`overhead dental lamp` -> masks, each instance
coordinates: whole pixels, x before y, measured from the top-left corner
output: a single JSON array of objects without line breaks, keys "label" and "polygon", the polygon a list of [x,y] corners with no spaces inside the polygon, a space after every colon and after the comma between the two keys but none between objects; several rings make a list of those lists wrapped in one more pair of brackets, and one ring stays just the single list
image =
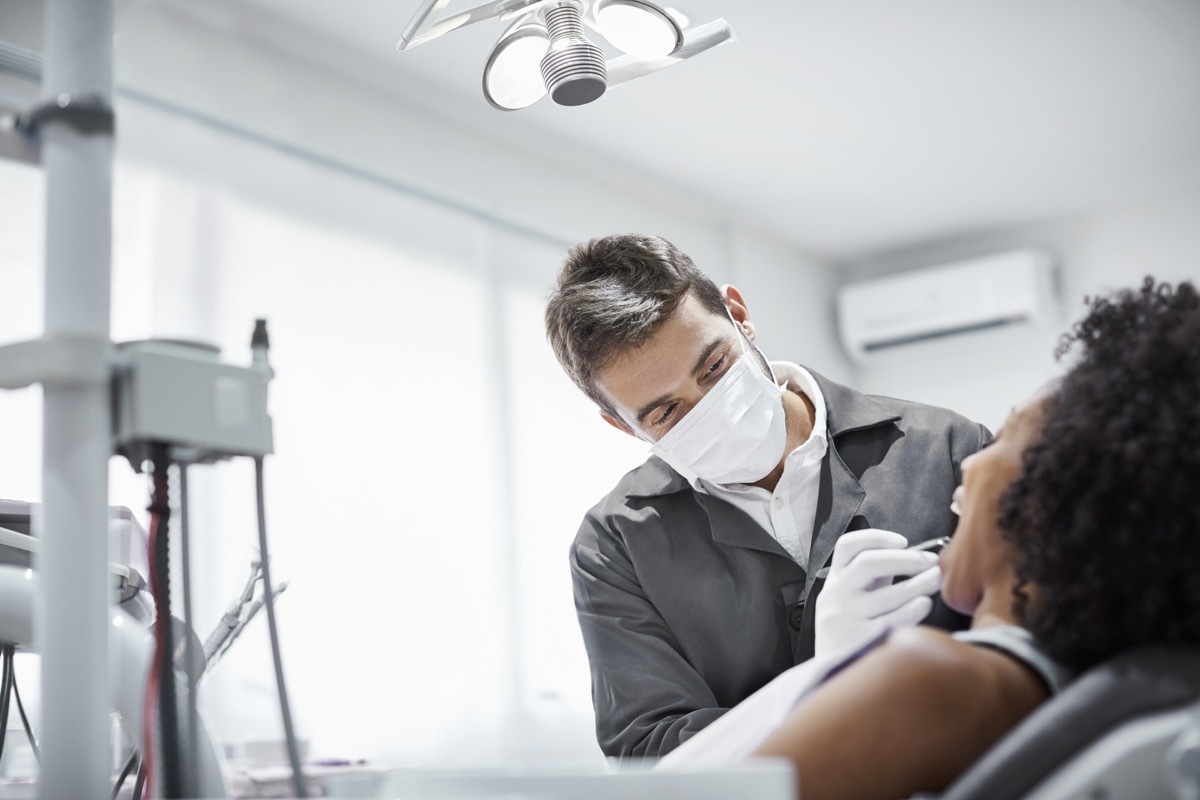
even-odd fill
[{"label": "overhead dental lamp", "polygon": [[[449,16],[441,16],[449,0],[424,0],[397,44],[397,49],[403,51],[475,22],[494,17],[513,21],[494,46],[486,62],[482,83],[484,96],[494,108],[509,111],[529,107],[548,93],[556,103],[569,106],[583,105],[599,98],[607,88],[660,70],[733,39],[732,27],[723,19],[685,29],[688,20],[674,10],[661,8],[648,0],[495,0]],[[607,61],[601,48],[586,38],[585,27],[595,31],[623,54]]]}]

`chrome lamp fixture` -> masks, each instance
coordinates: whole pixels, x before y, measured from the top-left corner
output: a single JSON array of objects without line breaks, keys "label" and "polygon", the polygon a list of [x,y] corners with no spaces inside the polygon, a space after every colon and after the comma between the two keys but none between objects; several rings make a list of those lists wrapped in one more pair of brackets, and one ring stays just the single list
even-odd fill
[{"label": "chrome lamp fixture", "polygon": [[[494,0],[450,16],[441,16],[449,0],[424,0],[396,45],[401,52],[470,24],[494,17],[513,21],[490,52],[483,75],[483,94],[492,107],[508,111],[526,108],[548,94],[558,105],[577,106],[592,102],[604,94],[607,88],[660,70],[733,39],[733,31],[724,18],[686,29],[687,19],[672,9],[665,9],[647,0]],[[595,31],[623,55],[607,60],[601,49],[586,37],[585,28]]]}]

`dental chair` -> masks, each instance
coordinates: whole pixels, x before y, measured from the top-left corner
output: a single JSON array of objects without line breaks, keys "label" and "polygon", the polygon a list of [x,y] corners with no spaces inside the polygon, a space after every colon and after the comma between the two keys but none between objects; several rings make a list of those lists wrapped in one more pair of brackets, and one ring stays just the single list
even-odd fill
[{"label": "dental chair", "polygon": [[1023,721],[967,771],[938,800],[1148,800],[1152,798],[1200,800],[1200,647],[1147,647],[1122,654],[1089,670]]}]

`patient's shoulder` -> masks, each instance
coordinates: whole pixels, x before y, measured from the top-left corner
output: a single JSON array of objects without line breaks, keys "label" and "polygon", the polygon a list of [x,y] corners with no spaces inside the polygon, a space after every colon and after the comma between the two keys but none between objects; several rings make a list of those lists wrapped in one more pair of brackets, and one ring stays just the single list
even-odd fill
[{"label": "patient's shoulder", "polygon": [[[761,755],[781,755],[791,758],[800,777],[802,797],[907,797],[916,792],[941,790],[1042,700],[1040,684],[1011,659],[1001,653],[958,640],[940,630],[920,627],[895,633],[835,675],[810,696],[756,752]],[[871,753],[874,768],[862,771],[863,753]]]},{"label": "patient's shoulder", "polygon": [[890,680],[902,682],[908,690],[945,698],[956,696],[970,697],[973,704],[987,705],[991,703],[1028,705],[1040,703],[1047,694],[1044,684],[1024,663],[1003,651],[961,640],[942,630],[924,626],[894,632],[876,651],[880,660],[879,669],[888,673]]},{"label": "patient's shoulder", "polygon": [[964,672],[972,672],[982,666],[973,647],[957,640],[944,630],[923,626],[894,631],[871,655],[896,678],[935,683],[960,676]]},{"label": "patient's shoulder", "polygon": [[928,651],[945,655],[951,653],[958,652],[961,643],[948,632],[939,628],[923,625],[897,630],[892,632],[885,641],[884,646],[905,652],[912,650],[923,652]]}]

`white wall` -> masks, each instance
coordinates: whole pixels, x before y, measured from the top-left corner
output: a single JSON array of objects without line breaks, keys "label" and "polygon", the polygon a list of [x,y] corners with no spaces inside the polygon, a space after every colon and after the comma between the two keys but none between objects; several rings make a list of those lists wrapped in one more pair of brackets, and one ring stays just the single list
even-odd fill
[{"label": "white wall", "polygon": [[1061,290],[1061,308],[1057,323],[1030,335],[1013,336],[1005,332],[984,332],[957,338],[953,343],[923,345],[884,364],[859,369],[859,382],[866,391],[949,406],[995,429],[1015,402],[1064,368],[1051,357],[1059,336],[1085,312],[1083,297],[1138,285],[1146,274],[1168,281],[1200,280],[1200,194],[1174,198],[1143,206],[1039,225],[957,237],[939,242],[859,259],[845,265],[845,280],[857,280],[1009,249],[1031,246],[1044,248],[1057,258]]},{"label": "white wall", "polygon": [[858,378],[856,371],[846,358],[835,337],[834,289],[838,283],[837,273],[826,264],[765,235],[741,227],[731,232],[731,259],[736,268],[728,280],[741,290],[757,328],[758,344],[769,359],[793,361],[809,367],[833,380],[853,384]]}]

